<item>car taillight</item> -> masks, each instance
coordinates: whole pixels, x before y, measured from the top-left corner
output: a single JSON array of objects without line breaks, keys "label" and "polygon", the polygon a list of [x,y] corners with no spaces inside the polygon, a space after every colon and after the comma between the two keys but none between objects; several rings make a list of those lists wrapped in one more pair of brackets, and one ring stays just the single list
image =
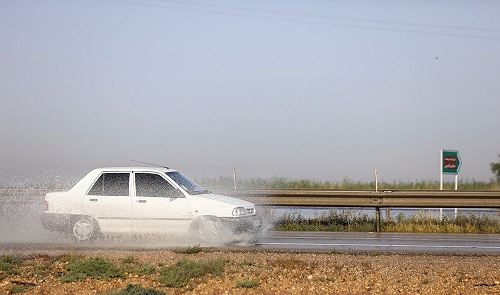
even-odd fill
[{"label": "car taillight", "polygon": [[44,211],[48,211],[49,209],[49,205],[48,201],[45,200],[43,204]]}]

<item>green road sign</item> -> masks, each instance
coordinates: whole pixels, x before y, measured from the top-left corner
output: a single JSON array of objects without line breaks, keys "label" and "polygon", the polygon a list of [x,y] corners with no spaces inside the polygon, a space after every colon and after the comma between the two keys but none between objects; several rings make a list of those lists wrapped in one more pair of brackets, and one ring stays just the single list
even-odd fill
[{"label": "green road sign", "polygon": [[442,150],[442,173],[445,174],[458,174],[461,164],[461,160],[458,151],[454,150]]}]

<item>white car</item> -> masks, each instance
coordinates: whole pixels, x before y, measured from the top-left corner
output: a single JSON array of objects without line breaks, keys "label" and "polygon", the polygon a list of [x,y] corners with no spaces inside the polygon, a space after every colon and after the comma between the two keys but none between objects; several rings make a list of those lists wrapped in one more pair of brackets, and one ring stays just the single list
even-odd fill
[{"label": "white car", "polygon": [[147,168],[132,167],[128,168],[102,168],[91,171],[67,192],[52,192],[45,194],[44,211],[41,220],[45,229],[69,234],[77,241],[94,241],[100,234],[195,234],[202,242],[217,243],[230,241],[235,237],[252,237],[259,232],[261,221],[257,215],[255,204],[235,198],[214,194],[204,189],[178,171],[166,168]]}]

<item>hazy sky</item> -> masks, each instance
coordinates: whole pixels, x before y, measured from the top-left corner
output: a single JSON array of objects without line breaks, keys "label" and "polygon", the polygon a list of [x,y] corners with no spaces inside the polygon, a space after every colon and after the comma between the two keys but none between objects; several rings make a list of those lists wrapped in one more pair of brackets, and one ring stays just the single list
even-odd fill
[{"label": "hazy sky", "polygon": [[346,177],[353,180],[371,181],[376,167],[381,180],[439,180],[439,153],[442,148],[459,150],[463,162],[459,179],[489,180],[493,176],[488,165],[499,160],[500,144],[500,1],[428,1],[255,0],[251,1],[86,0],[60,1],[1,0],[0,5],[0,131],[0,181],[43,181],[79,177],[95,167],[136,165],[131,159],[162,164],[182,171],[193,178],[215,178],[232,175],[232,165],[236,166],[239,177],[280,177],[340,181]]}]

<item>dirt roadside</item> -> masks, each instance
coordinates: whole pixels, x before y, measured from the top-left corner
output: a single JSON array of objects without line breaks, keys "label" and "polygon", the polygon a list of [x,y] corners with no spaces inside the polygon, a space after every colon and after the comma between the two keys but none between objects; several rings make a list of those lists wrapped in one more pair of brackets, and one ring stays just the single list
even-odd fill
[{"label": "dirt roadside", "polygon": [[[438,254],[416,253],[363,253],[334,251],[326,252],[303,252],[220,249],[204,248],[202,252],[193,254],[182,254],[175,250],[157,251],[90,251],[70,253],[53,251],[49,253],[32,253],[24,251],[10,255],[23,258],[15,272],[0,270],[0,294],[7,294],[24,289],[21,294],[105,294],[125,288],[129,283],[162,291],[166,294],[500,294],[500,254]],[[67,271],[67,255],[83,258],[100,257],[108,260],[125,270],[125,261],[132,261],[137,265],[148,265],[155,269],[147,274],[126,270],[122,278],[101,279],[89,278],[82,281],[61,283],[60,276]],[[190,281],[187,286],[176,288],[168,287],[157,281],[160,268],[171,265],[182,259],[200,261],[223,258],[227,261],[220,275],[207,275]],[[240,287],[240,282],[253,282],[251,287]]]}]

